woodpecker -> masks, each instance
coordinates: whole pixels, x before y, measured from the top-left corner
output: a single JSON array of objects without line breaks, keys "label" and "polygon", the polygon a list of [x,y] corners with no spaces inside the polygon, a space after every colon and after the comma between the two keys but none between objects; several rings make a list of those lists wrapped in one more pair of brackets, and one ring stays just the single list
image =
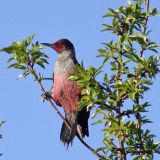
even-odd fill
[{"label": "woodpecker", "polygon": [[50,47],[56,51],[58,56],[58,57],[55,63],[54,74],[53,94],[53,98],[56,103],[64,109],[66,122],[67,121],[68,122],[71,128],[72,129],[68,129],[68,128],[63,121],[60,136],[60,140],[65,144],[63,145],[67,144],[67,147],[71,142],[71,145],[76,134],[82,138],[86,137],[84,136],[89,136],[88,123],[89,115],[89,111],[86,110],[86,107],[79,111],[78,108],[78,102],[81,95],[81,88],[78,86],[77,81],[69,80],[70,75],[75,74],[78,72],[75,66],[79,64],[76,58],[75,49],[73,45],[69,40],[65,39],[60,39],[62,40],[59,40],[54,43],[40,43],[43,45]]}]

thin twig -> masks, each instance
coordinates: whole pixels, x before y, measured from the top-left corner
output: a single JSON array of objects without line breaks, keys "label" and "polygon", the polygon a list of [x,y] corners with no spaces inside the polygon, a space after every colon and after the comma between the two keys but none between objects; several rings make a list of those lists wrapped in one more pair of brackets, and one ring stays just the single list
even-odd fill
[{"label": "thin twig", "polygon": [[81,142],[82,144],[92,152],[94,152],[92,153],[96,155],[103,160],[110,160],[106,158],[102,155],[100,154],[96,151],[96,150],[91,147],[81,138],[80,137],[77,133],[76,135],[77,137]]},{"label": "thin twig", "polygon": [[[55,110],[58,115],[63,121],[68,128],[71,129],[70,125],[68,123],[64,117],[57,108],[54,104],[52,100],[53,100],[49,95],[48,97],[47,93],[44,88],[41,82],[41,81],[36,74],[31,74],[34,76],[34,77],[36,81],[40,87],[40,88],[42,92],[42,95],[43,93],[46,97],[46,100],[50,103],[51,107]],[[80,137],[78,136],[80,135],[76,134],[77,137],[85,147],[98,157],[104,160],[109,160],[107,159],[102,155],[100,154],[94,149],[90,146]],[[34,71],[33,67],[29,64],[28,65],[29,67],[32,72],[33,73],[34,73]]]},{"label": "thin twig", "polygon": [[52,80],[53,82],[53,78],[44,78],[41,80]]}]

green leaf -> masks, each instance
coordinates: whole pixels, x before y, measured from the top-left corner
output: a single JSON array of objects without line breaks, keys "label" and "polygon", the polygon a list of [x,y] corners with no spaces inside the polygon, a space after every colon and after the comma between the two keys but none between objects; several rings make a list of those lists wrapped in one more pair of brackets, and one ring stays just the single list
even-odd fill
[{"label": "green leaf", "polygon": [[15,68],[23,70],[27,69],[26,68],[26,67],[22,65],[17,63],[14,63],[10,65],[9,64],[8,68]]},{"label": "green leaf", "polygon": [[44,69],[45,69],[45,67],[43,63],[41,62],[36,62],[36,64],[37,64]]},{"label": "green leaf", "polygon": [[125,54],[124,55],[124,56],[131,60],[135,62],[138,62],[139,60],[139,56],[138,58],[137,54],[132,52],[133,53]]},{"label": "green leaf", "polygon": [[12,44],[11,46],[3,48],[0,50],[2,53],[2,51],[7,53],[10,54],[15,53],[15,48]]},{"label": "green leaf", "polygon": [[92,113],[91,118],[93,118],[99,114],[99,115],[103,115],[104,116],[105,115],[100,108],[98,108]]},{"label": "green leaf", "polygon": [[35,34],[32,35],[28,37],[28,38],[23,40],[22,43],[22,45],[25,45],[23,46],[28,47],[31,43],[35,36]]},{"label": "green leaf", "polygon": [[10,62],[16,59],[16,55],[14,55],[10,57],[7,62],[9,63]]}]

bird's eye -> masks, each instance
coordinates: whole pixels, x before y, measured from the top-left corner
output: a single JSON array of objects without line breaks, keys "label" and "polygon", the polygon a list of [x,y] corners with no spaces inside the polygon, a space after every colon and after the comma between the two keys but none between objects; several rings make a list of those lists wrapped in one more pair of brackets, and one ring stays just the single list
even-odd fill
[{"label": "bird's eye", "polygon": [[57,45],[58,46],[63,46],[63,43],[62,42],[58,42]]},{"label": "bird's eye", "polygon": [[59,41],[60,42],[56,42],[55,45],[55,49],[59,52],[63,51],[64,49],[65,51],[65,46],[63,42]]}]

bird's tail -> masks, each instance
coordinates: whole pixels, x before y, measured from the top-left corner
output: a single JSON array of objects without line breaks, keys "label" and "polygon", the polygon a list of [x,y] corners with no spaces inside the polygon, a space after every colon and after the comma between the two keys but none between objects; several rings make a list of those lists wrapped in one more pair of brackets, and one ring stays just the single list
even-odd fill
[{"label": "bird's tail", "polygon": [[68,128],[64,122],[63,122],[60,135],[60,139],[64,144],[65,145],[66,143],[68,147],[69,143],[73,144],[72,143],[74,137],[75,137],[77,130],[77,114],[76,112],[72,112],[70,113],[66,113],[65,116],[66,120],[69,124],[71,128],[71,129]]},{"label": "bird's tail", "polygon": [[72,144],[72,142],[76,134],[78,134],[82,139],[85,135],[88,136],[89,136],[88,125],[89,112],[86,112],[86,108],[84,111],[84,109],[78,112],[76,112],[66,113],[65,117],[71,128],[71,129],[68,128],[64,122],[63,122],[61,130],[60,139],[64,144],[67,144],[67,148],[70,143]]}]

